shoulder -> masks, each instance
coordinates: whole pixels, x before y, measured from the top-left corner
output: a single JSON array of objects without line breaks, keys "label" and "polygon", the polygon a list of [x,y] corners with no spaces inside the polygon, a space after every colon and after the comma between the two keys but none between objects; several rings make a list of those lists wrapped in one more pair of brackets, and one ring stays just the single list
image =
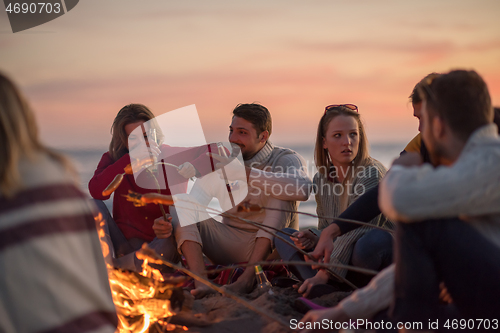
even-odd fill
[{"label": "shoulder", "polygon": [[422,144],[421,135],[419,132],[407,145],[404,150],[404,151],[409,152],[413,152],[420,153],[421,145]]},{"label": "shoulder", "polygon": [[369,158],[371,159],[363,166],[359,166],[356,172],[356,182],[366,182],[379,181],[386,174],[387,170],[385,166],[379,161],[373,158]]},{"label": "shoulder", "polygon": [[285,167],[292,167],[299,168],[305,165],[305,162],[302,156],[296,152],[290,149],[275,146],[272,152],[272,156],[273,164],[278,165]]},{"label": "shoulder", "polygon": [[23,187],[27,188],[38,187],[53,184],[61,183],[76,184],[75,176],[66,166],[50,157],[50,156],[44,153],[40,153],[32,158],[23,158],[20,162],[19,167],[19,171],[23,180]]},{"label": "shoulder", "polygon": [[316,172],[316,173],[313,178],[313,183],[317,185],[324,183],[326,181],[326,177],[322,174],[320,172]]},{"label": "shoulder", "polygon": [[102,155],[101,160],[112,160],[112,159],[111,155],[109,151],[107,151]]}]

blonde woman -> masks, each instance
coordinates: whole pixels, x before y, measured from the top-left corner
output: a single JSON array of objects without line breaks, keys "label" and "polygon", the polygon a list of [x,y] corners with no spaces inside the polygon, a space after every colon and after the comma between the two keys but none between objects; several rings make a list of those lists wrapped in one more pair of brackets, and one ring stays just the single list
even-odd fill
[{"label": "blonde woman", "polygon": [[[356,105],[351,104],[327,106],[318,126],[315,149],[315,160],[318,171],[313,180],[317,207],[317,215],[324,217],[337,217],[350,205],[371,188],[375,187],[386,172],[385,167],[379,162],[369,156],[366,134]],[[331,263],[349,264],[361,267],[379,270],[391,263],[392,259],[392,238],[389,233],[381,230],[374,230],[369,227],[362,227],[347,233],[337,238],[334,243],[334,250],[330,259]],[[292,269],[297,276],[306,281],[299,287],[299,292],[308,297],[313,286],[326,284],[331,276],[323,270],[316,271],[306,266],[298,266]],[[310,231],[297,232],[293,230],[287,230],[295,233],[296,237],[291,238],[297,246],[307,251],[313,250],[319,238],[316,234]],[[301,255],[282,242],[277,241],[276,246],[283,259],[292,260],[302,259]],[[364,277],[350,274],[347,278],[361,285],[367,283]],[[331,224],[332,220],[320,218],[318,222],[318,230],[322,230]],[[384,225],[385,219],[379,215],[369,222],[375,225]],[[343,277],[347,276],[347,269],[332,269],[337,274]]]},{"label": "blonde woman", "polygon": [[0,266],[2,270],[0,281],[0,332],[72,331],[84,321],[86,331],[115,332],[117,320],[108,282],[107,272],[105,267],[91,207],[85,196],[76,186],[74,174],[65,158],[43,146],[39,139],[34,116],[25,98],[11,80],[0,72]]}]

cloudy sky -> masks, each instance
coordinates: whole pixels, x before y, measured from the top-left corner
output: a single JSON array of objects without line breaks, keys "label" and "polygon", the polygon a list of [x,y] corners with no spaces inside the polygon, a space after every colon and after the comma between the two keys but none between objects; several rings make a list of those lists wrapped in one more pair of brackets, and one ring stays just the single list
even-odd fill
[{"label": "cloudy sky", "polygon": [[36,112],[43,139],[50,146],[89,148],[106,146],[110,139],[109,129],[118,109],[129,103],[144,103],[157,115],[195,103],[208,141],[226,139],[232,109],[240,102],[259,102],[268,107],[273,116],[273,141],[280,144],[313,144],[317,124],[326,104],[357,103],[363,117],[371,142],[406,142],[416,134],[417,122],[413,117],[408,97],[415,83],[431,71],[442,72],[455,68],[475,69],[486,79],[495,104],[500,106],[500,0],[458,1],[318,1],[260,1],[82,0],[73,10],[55,20],[24,32],[12,34],[2,2],[0,6],[0,70],[10,75],[28,96]]}]

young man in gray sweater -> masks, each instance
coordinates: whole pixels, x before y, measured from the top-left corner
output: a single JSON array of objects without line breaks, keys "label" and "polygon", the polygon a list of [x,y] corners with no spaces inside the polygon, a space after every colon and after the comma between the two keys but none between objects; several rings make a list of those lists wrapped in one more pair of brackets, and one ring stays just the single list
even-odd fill
[{"label": "young man in gray sweater", "polygon": [[[244,201],[264,207],[289,210],[287,211],[267,210],[247,212],[238,212],[237,207],[230,208],[226,213],[279,229],[286,227],[298,227],[298,215],[290,212],[297,209],[297,201],[304,201],[308,199],[312,183],[304,169],[304,162],[301,156],[289,149],[274,146],[269,140],[272,129],[271,113],[264,106],[257,104],[240,104],[234,109],[229,134],[229,140],[233,145],[237,145],[241,151],[247,175],[248,192]],[[203,252],[213,263],[225,265],[241,262],[256,262],[264,260],[271,254],[273,247],[273,235],[250,224],[244,223],[236,218],[222,217],[222,224],[212,218],[205,219],[200,211],[178,208],[177,213],[182,220],[182,226],[175,227],[175,235],[179,251],[184,255],[190,270],[206,278],[205,265],[203,259]],[[237,281],[227,286],[228,290],[235,292],[248,292],[252,290],[255,278],[254,268],[249,266]],[[216,194],[211,186],[202,186],[194,192],[196,182],[188,200],[195,200],[197,205],[207,206]],[[202,284],[195,282],[195,289],[190,292],[197,298],[201,297],[213,291]],[[219,156],[213,155],[219,160],[224,159]]]}]

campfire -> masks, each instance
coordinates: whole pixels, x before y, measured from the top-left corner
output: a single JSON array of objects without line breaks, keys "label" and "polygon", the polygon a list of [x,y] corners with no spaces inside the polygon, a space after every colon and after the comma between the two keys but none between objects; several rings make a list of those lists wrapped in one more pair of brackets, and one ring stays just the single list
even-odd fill
[{"label": "campfire", "polygon": [[[132,332],[137,333],[148,332],[151,327],[156,327],[157,332],[189,330],[184,326],[180,326],[169,323],[170,318],[175,314],[174,309],[181,309],[184,298],[181,287],[186,280],[185,277],[164,278],[158,269],[151,267],[149,260],[145,258],[141,273],[116,269],[107,261],[108,276],[113,300],[115,305],[119,322],[117,332],[124,333]],[[101,214],[95,217],[98,228],[98,233],[104,258],[110,258],[111,252],[103,228],[104,222]]]}]

